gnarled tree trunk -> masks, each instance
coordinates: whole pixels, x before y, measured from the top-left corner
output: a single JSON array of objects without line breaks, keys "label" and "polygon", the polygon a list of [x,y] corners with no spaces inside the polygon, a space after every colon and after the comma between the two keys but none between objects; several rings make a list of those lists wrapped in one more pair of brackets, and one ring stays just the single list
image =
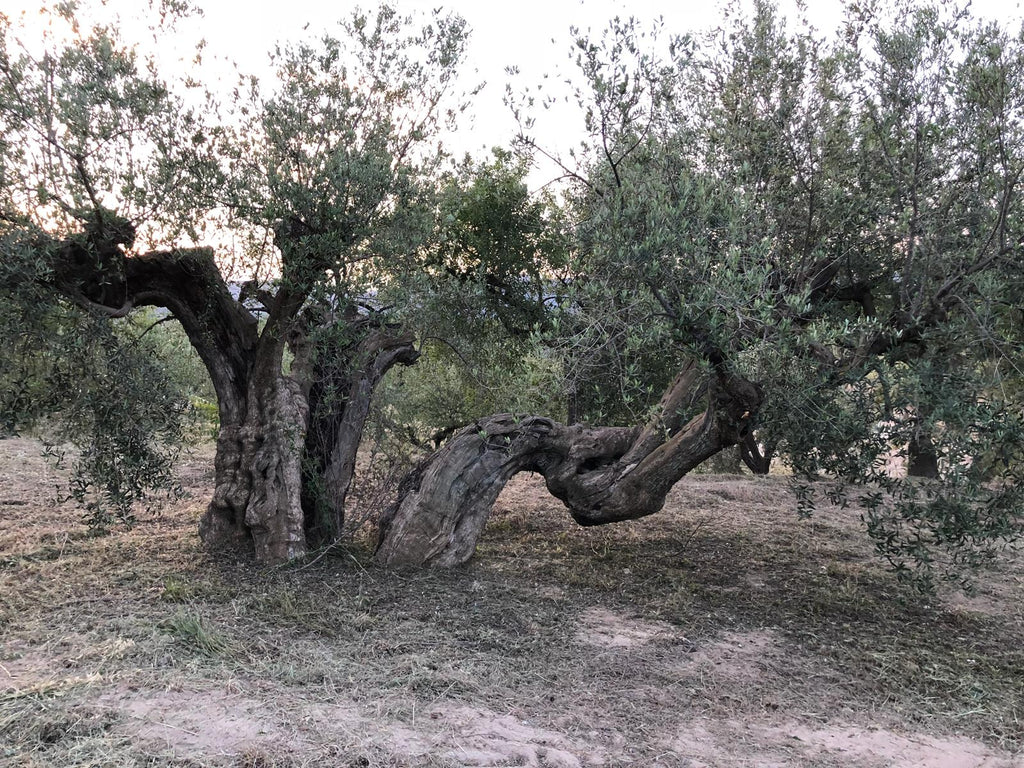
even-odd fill
[{"label": "gnarled tree trunk", "polygon": [[[457,565],[471,557],[495,499],[514,473],[533,470],[543,475],[550,492],[564,502],[573,518],[582,525],[595,525],[639,518],[660,511],[669,490],[685,474],[722,449],[742,440],[749,419],[761,401],[758,388],[738,378],[721,376],[708,384],[696,364],[689,364],[664,394],[652,420],[642,428],[567,426],[542,417],[515,418],[507,413],[491,416],[465,428],[403,480],[396,502],[383,517],[376,558],[382,565]],[[700,399],[707,400],[702,411],[690,417]]]},{"label": "gnarled tree trunk", "polygon": [[[354,343],[344,350],[329,349],[319,363],[321,371],[313,370],[309,346],[301,342],[303,322],[298,318],[308,294],[285,280],[275,293],[256,290],[268,318],[262,331],[255,315],[227,287],[208,248],[159,251],[128,257],[121,250],[134,233],[128,227],[87,248],[75,238],[62,245],[55,258],[53,287],[80,305],[110,317],[122,317],[136,306],[166,307],[180,323],[207,368],[218,398],[220,425],[215,462],[215,488],[213,497],[200,522],[200,536],[213,548],[249,548],[260,562],[280,562],[304,555],[310,544],[324,539],[303,510],[303,487],[310,481],[303,468],[310,414],[311,377],[327,368],[345,372],[346,396],[335,413],[322,416],[315,428],[330,436],[318,467],[332,496],[331,518],[339,523],[373,389],[387,370],[397,362],[411,363],[416,357],[411,338],[383,326],[347,317],[339,322],[352,322]],[[297,356],[288,374],[282,369],[286,340]]]},{"label": "gnarled tree trunk", "polygon": [[279,562],[304,555],[307,549],[301,501],[302,474],[301,465],[308,415],[307,394],[297,378],[282,371],[285,338],[303,297],[283,289],[273,296],[268,323],[261,332],[256,317],[229,292],[208,249],[148,253],[124,260],[125,292],[134,306],[147,304],[167,307],[179,321],[210,374],[218,398],[220,429],[217,443],[214,496],[200,523],[200,535],[210,547],[250,547],[260,562]]},{"label": "gnarled tree trunk", "polygon": [[302,450],[308,410],[305,397],[296,381],[280,374],[267,381],[256,380],[249,388],[243,420],[236,424],[222,424],[217,443],[215,485],[214,496],[200,523],[200,535],[209,546],[251,545],[259,562],[281,562],[305,555],[307,546],[301,501],[302,475]]}]

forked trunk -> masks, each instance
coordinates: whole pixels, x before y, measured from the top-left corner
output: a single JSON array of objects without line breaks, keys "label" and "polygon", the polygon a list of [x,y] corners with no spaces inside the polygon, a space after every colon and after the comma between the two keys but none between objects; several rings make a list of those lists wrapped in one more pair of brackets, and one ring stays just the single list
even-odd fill
[{"label": "forked trunk", "polygon": [[[62,244],[54,259],[55,287],[78,304],[113,317],[122,317],[135,306],[165,306],[178,320],[205,365],[217,394],[221,426],[217,443],[214,496],[199,525],[202,538],[210,547],[251,548],[259,562],[280,562],[306,554],[310,534],[316,544],[326,539],[319,519],[306,517],[303,507],[303,483],[312,480],[328,491],[328,532],[338,529],[373,388],[395,362],[410,363],[416,359],[411,337],[399,335],[376,318],[340,317],[341,328],[355,322],[354,345],[340,358],[331,357],[338,349],[329,350],[321,365],[345,370],[346,382],[338,411],[316,421],[317,436],[327,436],[313,477],[303,474],[312,372],[302,312],[310,294],[308,281],[286,279],[271,293],[254,283],[243,285],[241,295],[234,295],[218,270],[212,249],[201,248],[151,252],[126,258],[121,248],[134,233],[127,233],[95,247],[105,257],[98,276],[96,261],[75,237]],[[287,339],[296,355],[289,375],[281,367]],[[262,327],[246,302],[257,301],[266,320]],[[296,246],[284,231],[282,249]]]},{"label": "forked trunk", "polygon": [[[581,525],[596,525],[638,518],[660,511],[670,489],[681,477],[719,451],[740,441],[761,395],[755,386],[734,378],[707,386],[696,364],[687,366],[665,393],[653,419],[642,428],[567,426],[539,416],[517,419],[508,414],[494,415],[464,429],[402,481],[397,501],[383,518],[376,559],[383,565],[458,565],[471,557],[495,499],[513,475],[523,470],[543,474],[549,491],[564,502],[573,518]],[[708,401],[702,411],[686,420],[700,399]]]},{"label": "forked trunk", "polygon": [[336,541],[342,532],[347,496],[355,473],[358,450],[376,387],[387,371],[397,364],[412,365],[419,357],[412,334],[398,332],[395,328],[375,324],[371,317],[349,322],[347,330],[350,341],[343,345],[328,345],[316,355],[310,391],[310,424],[305,443],[303,503],[307,536],[311,546],[324,546]]},{"label": "forked trunk", "polygon": [[[203,540],[215,547],[251,540],[257,562],[281,562],[302,556],[311,548],[332,544],[341,532],[347,495],[354,475],[357,453],[375,387],[387,371],[397,363],[412,364],[418,357],[411,334],[401,334],[388,327],[350,321],[344,335],[353,340],[349,345],[320,348],[312,361],[305,343],[292,344],[296,356],[289,376],[278,372],[280,366],[272,356],[268,365],[254,366],[244,408],[231,409],[245,414],[239,424],[224,424],[218,441],[215,495],[200,527]],[[343,393],[329,400],[327,389]]]},{"label": "forked trunk", "polygon": [[[311,548],[332,543],[341,531],[347,494],[354,474],[357,453],[374,389],[384,374],[396,363],[412,364],[417,356],[411,335],[397,333],[379,323],[349,319],[337,321],[338,336],[350,339],[350,343],[317,348],[316,353],[300,331],[291,332],[294,357],[290,374],[281,373],[279,340],[265,336],[253,353],[245,397],[234,403],[231,391],[221,397],[222,426],[217,444],[215,495],[201,522],[200,533],[205,542],[214,547],[251,545],[258,562],[281,562],[303,556]],[[341,396],[328,397],[328,391],[340,392]]]}]

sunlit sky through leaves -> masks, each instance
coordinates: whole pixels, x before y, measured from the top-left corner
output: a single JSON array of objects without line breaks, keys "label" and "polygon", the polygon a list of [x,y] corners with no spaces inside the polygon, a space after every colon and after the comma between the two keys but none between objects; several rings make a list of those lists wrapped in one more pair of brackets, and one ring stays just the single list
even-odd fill
[{"label": "sunlit sky through leaves", "polygon": [[[563,82],[576,75],[571,60],[571,26],[597,35],[613,17],[635,17],[648,26],[661,17],[666,35],[702,32],[721,24],[723,2],[686,0],[520,0],[508,3],[466,0],[391,0],[403,14],[427,13],[439,6],[465,17],[472,31],[462,84],[466,91],[486,82],[461,124],[461,130],[448,141],[455,151],[483,155],[491,145],[508,145],[519,129],[504,102],[507,82],[516,93],[542,86],[538,99],[548,96],[563,104],[546,111],[535,109],[537,122],[531,133],[541,145],[561,154],[582,139],[582,117],[563,101],[569,90]],[[160,32],[155,44],[144,29],[154,21],[138,19],[145,4],[139,0],[82,0],[83,18],[91,22],[93,4],[103,2],[96,15],[103,20],[120,16],[127,38],[145,41],[167,72],[192,73],[215,91],[222,85],[225,94],[236,81],[230,62],[236,63],[240,71],[264,77],[269,75],[268,55],[276,42],[314,38],[359,7],[372,10],[374,4],[318,0],[195,0],[204,16]],[[801,12],[795,0],[778,0],[784,15],[792,19],[803,13],[823,35],[836,29],[842,15],[842,0],[811,0]],[[1011,28],[1020,27],[1022,0],[974,0],[969,7],[973,17],[998,20]],[[0,10],[12,17],[38,15],[39,0],[0,0]],[[191,63],[198,40],[205,39],[202,70],[196,70]],[[550,169],[533,175],[539,185]],[[506,72],[510,66],[519,70],[514,77]],[[749,6],[749,0],[740,0],[741,7]]]}]

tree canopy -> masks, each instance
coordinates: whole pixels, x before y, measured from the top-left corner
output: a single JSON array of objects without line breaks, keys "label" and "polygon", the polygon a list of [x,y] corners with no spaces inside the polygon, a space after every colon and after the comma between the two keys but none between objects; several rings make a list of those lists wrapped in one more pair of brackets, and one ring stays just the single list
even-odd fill
[{"label": "tree canopy", "polygon": [[[577,38],[576,59],[588,85],[577,93],[591,137],[578,165],[563,165],[573,184],[572,297],[558,321],[574,381],[597,391],[588,404],[602,411],[602,395],[626,412],[624,425],[647,421],[646,427],[571,436],[546,421],[493,422],[492,429],[523,451],[501,471],[539,470],[580,521],[588,524],[655,513],[678,478],[726,445],[749,441],[779,449],[794,471],[802,510],[809,513],[820,487],[799,478],[831,477],[825,493],[834,501],[858,504],[881,553],[900,570],[912,570],[925,582],[984,559],[1021,532],[1021,408],[1011,391],[1022,351],[1004,323],[1020,311],[1019,181],[1024,154],[1021,138],[1021,45],[1019,39],[951,7],[905,3],[849,9],[845,25],[832,40],[784,23],[771,3],[761,2],[704,39],[672,39],[667,59],[656,58],[635,21],[614,21],[601,39]],[[423,536],[427,559],[458,560],[472,545],[445,545],[448,527],[423,533],[413,520],[432,513],[464,533],[464,517],[443,509],[435,494],[452,485],[440,466],[421,480],[439,482],[398,511],[404,537]],[[890,469],[900,459],[930,483]],[[463,456],[469,472],[481,440]]]},{"label": "tree canopy", "polygon": [[[784,446],[791,465],[800,474],[822,473],[867,488],[857,495],[880,550],[902,568],[910,561],[926,568],[939,553],[970,559],[991,543],[1017,534],[1021,521],[1020,402],[1003,396],[1007,370],[1017,365],[1021,351],[991,325],[1019,305],[1020,249],[1017,184],[1024,162],[1021,128],[1023,51],[1019,39],[952,7],[897,3],[891,8],[852,9],[837,39],[826,43],[807,30],[787,31],[769,3],[756,3],[751,18],[739,20],[716,40],[718,47],[685,49],[676,92],[650,110],[656,121],[626,168],[613,165],[615,204],[597,206],[617,219],[612,265],[636,271],[684,344],[714,364],[717,356],[764,387],[756,428]],[[911,464],[923,446],[939,459],[934,485],[891,475],[884,463],[895,447]],[[614,143],[634,145],[635,128]]]}]

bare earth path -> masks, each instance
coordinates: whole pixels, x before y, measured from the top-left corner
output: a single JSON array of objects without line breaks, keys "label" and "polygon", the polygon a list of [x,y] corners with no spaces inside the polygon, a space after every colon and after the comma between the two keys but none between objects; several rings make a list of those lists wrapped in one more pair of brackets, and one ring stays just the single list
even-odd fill
[{"label": "bare earth path", "polygon": [[501,497],[475,561],[447,572],[385,572],[369,567],[370,550],[363,542],[309,565],[270,571],[211,557],[200,548],[194,527],[210,491],[210,456],[201,450],[180,469],[191,497],[142,516],[135,530],[91,538],[72,509],[52,503],[61,474],[45,463],[34,440],[0,439],[0,766],[549,766],[853,766],[857,768],[1024,768],[1024,569],[1019,554],[983,578],[975,595],[920,598],[899,584],[873,560],[855,510],[824,509],[810,522],[796,520],[785,479],[695,475],[679,484],[664,514],[637,523],[580,530],[534,479],[520,475]]}]

